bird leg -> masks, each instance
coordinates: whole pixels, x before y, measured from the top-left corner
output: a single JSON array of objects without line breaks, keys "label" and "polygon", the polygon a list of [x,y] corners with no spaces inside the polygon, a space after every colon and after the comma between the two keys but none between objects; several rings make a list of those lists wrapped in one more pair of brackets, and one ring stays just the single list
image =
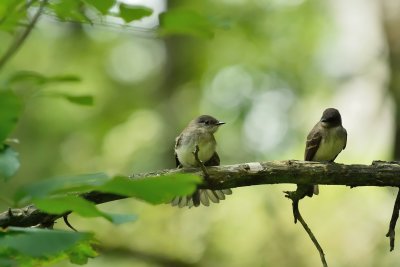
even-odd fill
[{"label": "bird leg", "polygon": [[192,152],[194,156],[196,161],[202,170],[204,174],[204,178],[207,180],[209,177],[209,175],[206,168],[203,163],[199,158],[198,155],[199,151],[199,147],[197,144],[195,147],[195,150]]}]

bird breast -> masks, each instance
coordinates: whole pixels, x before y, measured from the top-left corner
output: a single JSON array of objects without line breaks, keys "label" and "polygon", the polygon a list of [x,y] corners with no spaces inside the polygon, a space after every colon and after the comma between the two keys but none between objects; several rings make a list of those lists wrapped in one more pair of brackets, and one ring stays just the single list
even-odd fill
[{"label": "bird breast", "polygon": [[343,150],[345,143],[345,137],[343,132],[343,128],[336,127],[328,130],[327,132],[322,138],[321,142],[317,151],[313,159],[315,161],[331,161]]},{"label": "bird breast", "polygon": [[176,150],[177,155],[180,162],[184,167],[194,167],[198,166],[193,154],[196,144],[199,146],[199,150],[198,154],[199,158],[203,163],[207,161],[212,157],[214,153],[216,148],[216,144],[215,140],[213,136],[204,136],[202,135],[198,138],[187,138]]}]

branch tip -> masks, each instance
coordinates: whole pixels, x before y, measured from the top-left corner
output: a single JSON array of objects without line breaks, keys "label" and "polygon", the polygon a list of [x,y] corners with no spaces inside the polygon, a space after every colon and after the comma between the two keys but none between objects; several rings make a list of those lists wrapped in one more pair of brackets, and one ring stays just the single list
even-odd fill
[{"label": "branch tip", "polygon": [[64,214],[63,219],[64,221],[67,226],[71,229],[76,232],[79,232],[69,223],[68,218],[69,213],[65,215]]},{"label": "branch tip", "polygon": [[309,236],[313,243],[319,253],[323,267],[328,267],[322,247],[321,247],[313,233],[306,223],[302,216],[301,215],[299,209],[299,202],[302,198],[306,197],[305,196],[303,188],[298,186],[298,189],[295,191],[284,191],[285,195],[285,197],[291,199],[292,201],[292,207],[294,219],[295,224],[299,221]]},{"label": "branch tip", "polygon": [[388,234],[387,232],[386,237],[389,237],[390,252],[394,250],[395,242],[395,229],[397,221],[399,216],[400,204],[400,187],[395,201],[391,218],[389,226]]}]

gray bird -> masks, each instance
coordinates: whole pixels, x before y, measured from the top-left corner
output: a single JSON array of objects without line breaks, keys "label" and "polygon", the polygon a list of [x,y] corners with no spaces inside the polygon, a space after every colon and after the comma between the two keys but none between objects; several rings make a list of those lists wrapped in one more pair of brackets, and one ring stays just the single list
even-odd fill
[{"label": "gray bird", "polygon": [[[199,149],[198,154],[199,159],[203,162],[204,166],[220,166],[220,159],[216,151],[216,146],[217,144],[214,135],[218,128],[225,123],[220,121],[209,115],[203,115],[192,120],[189,124],[176,139],[175,148],[176,165],[178,168],[193,167],[200,167],[193,154],[197,145]],[[187,206],[190,208],[194,206],[197,207],[201,203],[206,206],[209,206],[210,202],[219,203],[220,200],[224,200],[226,195],[233,193],[230,189],[219,190],[197,189],[191,196],[176,197],[171,201],[172,206],[176,206],[183,207]]]},{"label": "gray bird", "polygon": [[[345,149],[347,142],[347,134],[346,130],[342,125],[341,115],[337,109],[333,108],[329,108],[324,111],[320,120],[313,128],[308,135],[306,145],[304,157],[304,161],[312,161],[333,162],[341,151]],[[319,191],[318,185],[315,185],[308,190],[307,195],[311,198],[313,194],[318,195]]]}]

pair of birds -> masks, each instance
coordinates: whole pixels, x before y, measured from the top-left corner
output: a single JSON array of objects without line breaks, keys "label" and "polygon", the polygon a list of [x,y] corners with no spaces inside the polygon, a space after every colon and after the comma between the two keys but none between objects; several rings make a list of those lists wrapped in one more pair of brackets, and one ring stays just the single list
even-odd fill
[{"label": "pair of birds", "polygon": [[[175,150],[176,166],[179,168],[191,167],[212,166],[218,166],[220,163],[220,159],[216,151],[216,141],[214,135],[218,128],[225,123],[220,121],[209,115],[202,115],[191,121],[188,125],[176,139]],[[340,152],[346,147],[347,139],[347,133],[342,124],[341,116],[338,110],[333,108],[329,108],[324,111],[320,120],[313,128],[310,132],[307,137],[304,159],[306,161],[312,161],[333,162]],[[201,203],[207,207],[211,202],[217,203],[221,200],[225,199],[225,195],[229,195],[233,192],[229,189],[219,190],[197,189],[192,195],[174,198],[171,203],[173,206],[186,207],[197,207]],[[319,194],[318,184],[313,186],[307,186],[306,194],[310,197],[314,194]],[[198,159],[194,156],[197,154],[193,151],[197,150]]]}]

